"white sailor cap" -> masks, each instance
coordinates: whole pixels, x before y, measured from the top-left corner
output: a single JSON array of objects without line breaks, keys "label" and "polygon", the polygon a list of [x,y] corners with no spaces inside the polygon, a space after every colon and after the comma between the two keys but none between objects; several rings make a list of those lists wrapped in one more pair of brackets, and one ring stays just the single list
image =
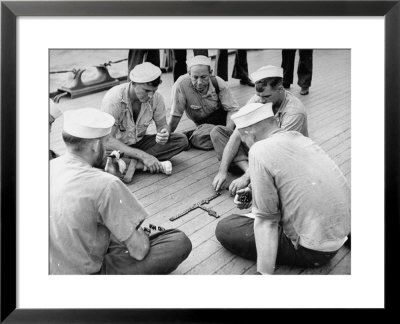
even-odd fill
[{"label": "white sailor cap", "polygon": [[191,58],[186,61],[186,63],[188,68],[191,68],[192,66],[199,65],[204,65],[211,66],[211,58],[202,55],[198,55]]},{"label": "white sailor cap", "polygon": [[150,82],[158,78],[162,73],[161,69],[158,67],[149,62],[144,62],[144,63],[136,65],[131,71],[129,75],[130,80],[137,83],[145,83]]},{"label": "white sailor cap", "polygon": [[64,112],[64,120],[63,131],[71,135],[79,138],[90,139],[98,138],[103,137],[110,134],[113,124],[114,126],[115,121],[114,117],[109,114],[94,108],[80,108],[82,109],[70,110]]},{"label": "white sailor cap", "polygon": [[272,108],[272,103],[270,102],[265,104],[259,103],[250,103],[241,108],[239,111],[231,116],[232,121],[233,121],[238,129],[250,126],[268,118],[274,116]]},{"label": "white sailor cap", "polygon": [[260,68],[251,74],[251,78],[253,82],[256,82],[261,80],[265,78],[275,77],[279,77],[283,78],[283,70],[281,67],[271,66],[273,65],[268,65]]}]

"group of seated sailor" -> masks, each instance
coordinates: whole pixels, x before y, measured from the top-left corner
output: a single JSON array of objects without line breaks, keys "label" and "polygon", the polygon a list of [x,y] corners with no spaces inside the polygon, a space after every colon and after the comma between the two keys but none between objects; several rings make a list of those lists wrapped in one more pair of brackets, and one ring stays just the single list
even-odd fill
[{"label": "group of seated sailor", "polygon": [[[306,108],[296,96],[283,87],[283,68],[269,65],[261,67],[250,75],[256,92],[243,107],[239,107],[227,83],[222,78],[213,75],[211,57],[198,55],[187,60],[187,73],[177,78],[171,90],[172,103],[168,121],[164,99],[157,90],[162,82],[162,70],[149,62],[138,64],[129,73],[129,82],[112,87],[104,96],[100,108],[81,108],[64,112],[62,137],[67,149],[66,153],[50,160],[50,251],[49,258],[51,274],[167,274],[172,272],[191,254],[192,244],[187,235],[178,229],[157,229],[150,233],[143,229],[143,221],[150,216],[127,186],[135,180],[135,172],[164,173],[173,177],[173,157],[189,149],[214,150],[221,165],[211,185],[218,192],[227,187],[238,209],[250,209],[247,213],[230,215],[221,219],[216,226],[215,235],[224,248],[241,257],[256,261],[258,274],[268,275],[274,273],[276,265],[315,267],[327,264],[348,239],[350,232],[350,188],[345,176],[329,156],[308,136]],[[196,124],[193,130],[183,133],[175,132],[184,112]],[[229,169],[242,173],[240,177],[228,184]],[[148,127],[155,122],[156,134],[148,134]]]}]

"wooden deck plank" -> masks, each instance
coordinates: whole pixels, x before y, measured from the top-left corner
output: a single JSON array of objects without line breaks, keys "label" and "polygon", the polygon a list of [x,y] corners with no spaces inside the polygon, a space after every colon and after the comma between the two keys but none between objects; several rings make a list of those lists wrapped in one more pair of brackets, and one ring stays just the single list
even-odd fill
[{"label": "wooden deck plank", "polygon": [[192,250],[192,252],[184,262],[175,270],[173,274],[185,274],[187,273],[198,265],[204,260],[218,251],[224,248],[220,245],[211,240],[207,240],[202,244]]},{"label": "wooden deck plank", "polygon": [[234,256],[234,258],[223,266],[214,272],[213,274],[224,275],[229,275],[233,274],[240,275],[246,273],[250,268],[255,266],[255,261],[248,260],[237,256]]}]

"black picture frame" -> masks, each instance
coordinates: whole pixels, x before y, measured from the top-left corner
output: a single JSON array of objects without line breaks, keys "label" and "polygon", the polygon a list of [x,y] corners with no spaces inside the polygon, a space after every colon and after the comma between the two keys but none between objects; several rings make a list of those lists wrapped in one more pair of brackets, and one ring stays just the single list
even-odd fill
[{"label": "black picture frame", "polygon": [[[182,309],[178,310],[164,309],[95,309],[16,309],[16,220],[17,202],[16,145],[17,141],[16,108],[16,43],[17,39],[16,20],[18,16],[380,16],[385,18],[385,184],[385,310],[392,310],[396,307],[395,300],[391,297],[398,282],[398,275],[392,260],[397,257],[398,251],[389,252],[398,244],[399,223],[399,161],[400,149],[399,144],[400,62],[400,1],[230,1],[168,1],[161,1],[96,2],[24,1],[5,1],[1,3],[1,318],[1,322],[10,323],[88,323],[163,322],[167,323],[235,322],[252,312],[250,318],[265,317],[265,310],[232,310],[222,309],[206,310]],[[366,87],[374,87],[373,80],[366,81]],[[375,110],[377,114],[383,113]]]}]

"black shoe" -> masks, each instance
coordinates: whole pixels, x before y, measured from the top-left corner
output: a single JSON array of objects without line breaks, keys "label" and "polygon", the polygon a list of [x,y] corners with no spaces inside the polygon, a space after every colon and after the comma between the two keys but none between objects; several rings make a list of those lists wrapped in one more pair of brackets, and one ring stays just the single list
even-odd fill
[{"label": "black shoe", "polygon": [[300,93],[300,95],[307,95],[309,92],[309,87],[302,87]]},{"label": "black shoe", "polygon": [[255,86],[254,82],[253,82],[249,79],[241,79],[240,82],[240,84],[245,85],[247,85],[253,87]]}]

